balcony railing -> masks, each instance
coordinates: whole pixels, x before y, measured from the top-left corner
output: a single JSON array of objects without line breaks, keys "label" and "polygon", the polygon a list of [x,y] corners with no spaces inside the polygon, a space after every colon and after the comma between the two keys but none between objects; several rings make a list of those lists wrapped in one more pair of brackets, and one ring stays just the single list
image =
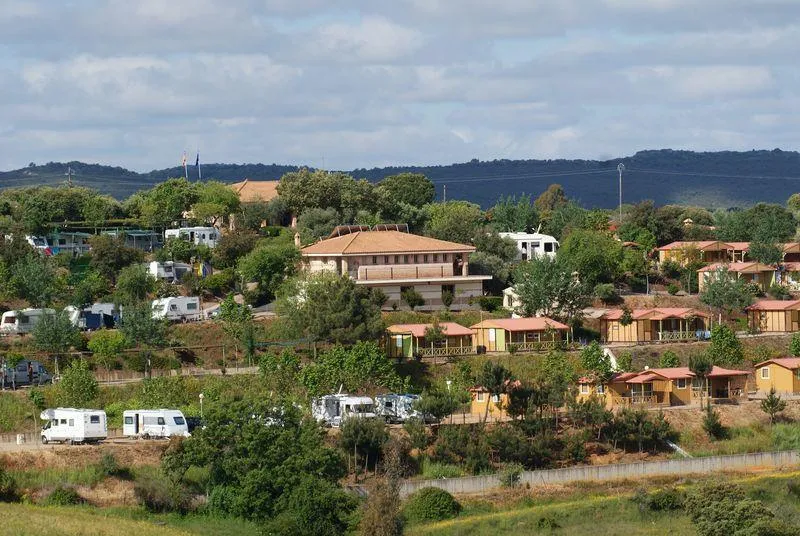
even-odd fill
[{"label": "balcony railing", "polygon": [[472,355],[476,353],[476,349],[472,346],[464,346],[462,347],[449,347],[419,348],[417,352],[420,357],[442,357],[455,356]]},{"label": "balcony railing", "polygon": [[509,342],[507,345],[507,349],[512,349],[509,347],[513,347],[513,351],[518,352],[537,352],[558,349],[565,349],[567,344],[563,341],[530,341],[526,342]]},{"label": "balcony railing", "polygon": [[407,265],[382,265],[360,266],[357,271],[351,271],[350,276],[360,280],[384,280],[407,279],[424,279],[454,277],[454,268],[452,263],[445,264],[429,264]]},{"label": "balcony railing", "polygon": [[695,340],[699,339],[696,331],[658,331],[660,341],[676,341]]}]

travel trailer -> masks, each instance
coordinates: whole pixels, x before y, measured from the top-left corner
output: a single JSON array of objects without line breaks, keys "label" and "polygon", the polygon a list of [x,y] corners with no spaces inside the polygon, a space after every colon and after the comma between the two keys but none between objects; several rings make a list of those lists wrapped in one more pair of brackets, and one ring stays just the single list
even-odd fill
[{"label": "travel trailer", "polygon": [[153,410],[128,410],[123,412],[123,435],[132,438],[168,438],[174,436],[189,436],[188,424],[182,412],[178,410],[164,409],[157,409]]},{"label": "travel trailer", "polygon": [[39,385],[52,382],[53,378],[52,376],[39,361],[31,360],[22,360],[13,367],[9,365],[0,368],[0,383],[4,389],[9,386],[28,385]]},{"label": "travel trailer", "polygon": [[167,281],[172,283],[179,282],[183,276],[185,274],[192,271],[192,266],[189,264],[170,261],[163,262],[153,261],[147,265],[149,274],[157,279]]},{"label": "travel trailer", "polygon": [[72,324],[79,329],[90,331],[105,328],[113,328],[115,324],[115,320],[112,315],[101,312],[92,312],[92,308],[79,309],[74,306],[67,306],[64,310],[68,315]]},{"label": "travel trailer", "polygon": [[91,409],[57,408],[44,410],[40,415],[41,419],[47,421],[41,432],[41,443],[46,444],[52,442],[60,442],[69,444],[98,442],[107,438],[107,421],[106,414],[103,410]]},{"label": "travel trailer", "polygon": [[499,236],[510,239],[516,243],[518,251],[517,260],[523,261],[532,259],[536,257],[546,256],[554,258],[559,247],[559,242],[552,236],[539,233],[509,232],[499,232]]},{"label": "travel trailer", "polygon": [[362,396],[356,396],[340,393],[336,394],[326,395],[312,400],[312,415],[317,421],[333,427],[339,427],[343,421],[349,418],[376,418],[374,402],[370,397]]},{"label": "travel trailer", "polygon": [[196,245],[204,245],[214,249],[220,237],[219,231],[213,227],[184,227],[186,228],[168,229],[165,232],[165,239],[175,239],[179,238],[193,243]]},{"label": "travel trailer", "polygon": [[0,318],[0,333],[9,334],[21,334],[30,333],[42,317],[47,314],[55,315],[55,310],[51,309],[38,309],[28,308],[20,310],[4,312]]},{"label": "travel trailer", "polygon": [[389,423],[403,423],[412,418],[416,418],[425,421],[425,416],[414,408],[414,404],[420,400],[420,396],[413,394],[384,394],[375,397],[375,412],[377,416],[382,417]]},{"label": "travel trailer", "polygon": [[200,299],[197,297],[171,297],[153,300],[152,304],[153,318],[160,319],[166,319],[170,321],[194,321],[202,319],[202,312],[200,308]]}]

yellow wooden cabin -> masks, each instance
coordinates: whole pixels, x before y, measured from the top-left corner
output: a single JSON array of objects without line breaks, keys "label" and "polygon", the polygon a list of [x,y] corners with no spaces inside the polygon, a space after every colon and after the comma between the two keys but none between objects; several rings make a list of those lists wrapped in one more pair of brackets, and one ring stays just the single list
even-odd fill
[{"label": "yellow wooden cabin", "polygon": [[517,351],[528,351],[555,348],[565,340],[570,328],[567,325],[546,317],[488,319],[470,327],[474,334],[473,340],[475,345],[485,347],[487,352],[507,352],[512,343]]},{"label": "yellow wooden cabin", "polygon": [[722,269],[727,267],[728,277],[742,279],[747,283],[757,285],[762,291],[766,293],[775,280],[776,274],[776,268],[772,266],[756,262],[734,262],[732,263],[715,263],[702,268],[698,270],[698,287],[700,292],[703,292],[710,281],[719,276]]},{"label": "yellow wooden cabin", "polygon": [[437,341],[426,341],[426,330],[433,328],[433,324],[397,324],[390,326],[386,329],[386,347],[388,357],[395,358],[429,357],[463,355],[467,355],[475,353],[474,347],[472,342],[473,332],[470,328],[465,327],[453,322],[441,322],[439,326],[442,332],[443,338]]},{"label": "yellow wooden cabin", "polygon": [[800,331],[800,300],[761,300],[746,308],[749,329],[754,332],[791,332]]},{"label": "yellow wooden cabin", "polygon": [[610,309],[599,318],[601,338],[603,342],[639,343],[661,341],[695,340],[699,338],[705,338],[706,332],[709,328],[710,317],[708,313],[690,308],[655,308],[651,309],[635,309],[631,311],[631,324],[623,325],[623,309]]},{"label": "yellow wooden cabin", "polygon": [[756,388],[759,392],[768,393],[773,386],[779,394],[800,394],[800,358],[791,357],[768,360],[755,365]]}]

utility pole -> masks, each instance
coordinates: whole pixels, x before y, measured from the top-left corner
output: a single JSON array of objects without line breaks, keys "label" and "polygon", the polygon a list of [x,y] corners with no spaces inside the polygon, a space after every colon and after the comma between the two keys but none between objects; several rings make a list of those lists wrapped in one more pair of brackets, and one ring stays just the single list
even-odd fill
[{"label": "utility pole", "polygon": [[624,164],[620,162],[617,167],[619,174],[619,216],[618,229],[622,224],[622,180],[623,172],[625,168]]},{"label": "utility pole", "polygon": [[445,202],[447,201],[446,192],[446,184],[444,184],[443,187],[443,202]]},{"label": "utility pole", "polygon": [[72,173],[71,166],[68,166],[68,169],[66,173],[65,174],[67,177],[67,185],[68,187],[72,187]]}]

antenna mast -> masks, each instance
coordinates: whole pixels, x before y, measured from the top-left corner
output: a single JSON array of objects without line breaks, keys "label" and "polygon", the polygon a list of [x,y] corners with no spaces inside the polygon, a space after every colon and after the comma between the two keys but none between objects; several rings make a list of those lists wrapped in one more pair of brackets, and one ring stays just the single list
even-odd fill
[{"label": "antenna mast", "polygon": [[65,174],[67,177],[67,184],[68,188],[73,186],[72,181],[72,173],[71,166],[68,166],[68,170]]}]

